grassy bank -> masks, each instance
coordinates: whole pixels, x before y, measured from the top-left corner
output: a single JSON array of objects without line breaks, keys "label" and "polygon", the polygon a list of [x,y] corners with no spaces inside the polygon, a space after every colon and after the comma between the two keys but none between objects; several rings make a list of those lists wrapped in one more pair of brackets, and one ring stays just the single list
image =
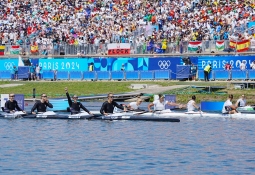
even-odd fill
[{"label": "grassy bank", "polygon": [[[225,101],[227,97],[227,94],[234,94],[234,98],[237,99],[240,95],[245,94],[249,103],[254,104],[253,100],[255,96],[255,91],[251,89],[239,90],[234,89],[233,85],[228,82],[191,82],[169,81],[140,81],[130,82],[132,81],[124,82],[109,82],[96,82],[84,81],[74,82],[70,81],[52,82],[46,82],[42,81],[38,82],[22,82],[0,81],[0,85],[7,84],[22,84],[24,85],[5,88],[0,88],[0,94],[8,93],[25,94],[26,98],[32,98],[33,88],[37,89],[36,90],[36,94],[39,95],[42,93],[47,93],[48,96],[52,98],[65,96],[64,88],[68,87],[70,94],[76,94],[80,96],[90,95],[105,94],[110,92],[115,93],[122,93],[134,91],[134,90],[129,88],[131,84],[155,84],[163,86],[183,85],[200,86],[224,86],[227,88],[213,92],[209,94],[203,89],[191,88],[193,87],[182,89],[177,89],[165,92],[165,94],[177,94],[177,101],[182,103],[186,103],[192,95],[196,94],[198,102],[203,101]],[[148,90],[147,95],[154,95]]]}]

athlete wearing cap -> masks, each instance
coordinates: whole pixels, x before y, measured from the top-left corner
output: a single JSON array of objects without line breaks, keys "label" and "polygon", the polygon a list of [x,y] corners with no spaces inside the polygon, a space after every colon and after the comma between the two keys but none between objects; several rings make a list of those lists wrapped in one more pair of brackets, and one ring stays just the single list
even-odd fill
[{"label": "athlete wearing cap", "polygon": [[93,115],[87,108],[83,106],[81,102],[78,101],[78,97],[77,95],[73,95],[73,96],[72,100],[73,99],[72,101],[68,92],[68,88],[66,86],[65,90],[68,101],[69,106],[71,111],[71,114],[76,114],[80,113],[80,109],[82,109],[88,113],[92,115]]}]

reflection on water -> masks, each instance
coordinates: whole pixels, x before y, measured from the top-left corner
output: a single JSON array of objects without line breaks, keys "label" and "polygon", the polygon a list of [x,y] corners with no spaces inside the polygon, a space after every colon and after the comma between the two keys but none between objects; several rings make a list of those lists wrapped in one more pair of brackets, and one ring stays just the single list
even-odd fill
[{"label": "reflection on water", "polygon": [[116,121],[112,122],[102,121],[72,120],[24,119],[0,119],[0,173],[3,174],[171,174],[253,174],[255,171],[254,167],[255,163],[255,139],[253,139],[255,120],[242,120],[199,118],[194,119],[182,118],[180,123],[157,122],[135,121]]}]

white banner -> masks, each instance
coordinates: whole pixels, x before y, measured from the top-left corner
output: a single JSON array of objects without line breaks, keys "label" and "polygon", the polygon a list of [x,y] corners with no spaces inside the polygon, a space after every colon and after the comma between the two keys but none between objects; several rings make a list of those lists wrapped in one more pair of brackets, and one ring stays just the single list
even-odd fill
[{"label": "white banner", "polygon": [[130,49],[130,43],[111,43],[106,46],[108,46],[108,50],[111,49]]},{"label": "white banner", "polygon": [[1,94],[1,107],[5,107],[5,104],[8,99],[9,101],[9,94]]},{"label": "white banner", "polygon": [[250,48],[255,48],[255,39],[251,39],[250,42]]}]

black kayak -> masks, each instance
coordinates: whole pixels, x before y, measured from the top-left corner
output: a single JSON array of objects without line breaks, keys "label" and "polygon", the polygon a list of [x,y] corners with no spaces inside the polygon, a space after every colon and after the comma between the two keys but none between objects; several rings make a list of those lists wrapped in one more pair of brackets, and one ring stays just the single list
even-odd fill
[{"label": "black kayak", "polygon": [[153,116],[153,117],[146,116],[132,115],[128,116],[119,114],[117,115],[102,116],[101,114],[92,115],[86,114],[88,115],[81,115],[77,114],[73,115],[63,114],[29,114],[15,115],[6,113],[2,113],[0,116],[2,118],[11,118],[9,119],[16,118],[21,118],[40,119],[79,119],[98,120],[106,120],[110,121],[117,120],[131,120],[150,121],[169,122],[180,122],[180,119],[176,118],[161,117],[157,117]]}]

